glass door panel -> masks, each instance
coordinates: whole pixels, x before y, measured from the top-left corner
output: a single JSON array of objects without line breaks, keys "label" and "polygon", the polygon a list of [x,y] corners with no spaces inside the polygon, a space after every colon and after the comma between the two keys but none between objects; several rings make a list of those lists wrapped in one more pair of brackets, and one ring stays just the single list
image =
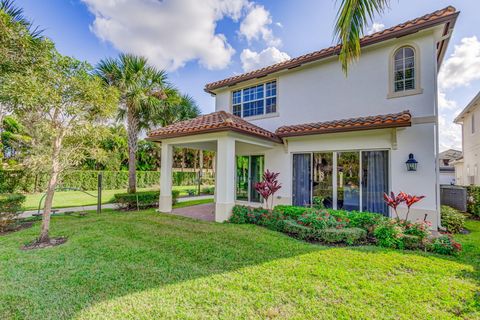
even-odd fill
[{"label": "glass door panel", "polygon": [[250,161],[248,156],[237,156],[236,160],[237,160],[236,168],[237,174],[236,172],[237,177],[236,182],[236,200],[248,201],[248,197],[249,193],[248,191],[249,183],[249,165]]},{"label": "glass door panel", "polygon": [[261,198],[260,194],[256,191],[255,187],[256,183],[260,182],[262,180],[262,176],[264,171],[264,156],[251,156],[251,160],[250,181],[251,185],[250,190],[250,201],[253,202],[261,202]]},{"label": "glass door panel", "polygon": [[310,153],[306,154],[294,154],[293,157],[293,204],[297,206],[309,206],[311,203],[311,154]]},{"label": "glass door panel", "polygon": [[313,156],[313,203],[317,203],[315,200],[322,202],[326,208],[333,208],[333,154],[331,151],[326,153],[314,153]]},{"label": "glass door panel", "polygon": [[362,210],[365,211],[379,213],[388,216],[388,209],[383,199],[383,194],[388,192],[388,151],[364,151],[362,154]]},{"label": "glass door panel", "polygon": [[337,209],[352,210],[360,210],[360,169],[359,171],[360,157],[359,152],[337,152]]}]

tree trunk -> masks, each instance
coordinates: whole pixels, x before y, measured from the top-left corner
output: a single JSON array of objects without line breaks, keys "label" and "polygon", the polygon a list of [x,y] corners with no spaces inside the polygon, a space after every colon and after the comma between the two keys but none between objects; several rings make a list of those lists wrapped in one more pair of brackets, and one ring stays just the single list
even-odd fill
[{"label": "tree trunk", "polygon": [[128,160],[129,174],[128,189],[128,193],[136,193],[136,154],[138,142],[138,135],[139,125],[138,120],[134,112],[133,108],[129,107],[127,113],[127,122],[128,144]]},{"label": "tree trunk", "polygon": [[49,242],[50,215],[52,207],[55,190],[58,182],[58,178],[60,171],[60,154],[61,146],[63,138],[61,132],[55,139],[54,144],[52,150],[52,158],[51,173],[48,185],[47,191],[42,218],[41,234],[38,239],[38,243],[45,242]]}]

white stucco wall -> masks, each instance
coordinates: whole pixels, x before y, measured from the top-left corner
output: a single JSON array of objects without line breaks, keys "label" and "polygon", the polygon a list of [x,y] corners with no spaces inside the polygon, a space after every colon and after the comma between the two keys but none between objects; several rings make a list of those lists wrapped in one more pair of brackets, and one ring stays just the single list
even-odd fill
[{"label": "white stucco wall", "polygon": [[[463,173],[461,174],[462,178],[461,185],[469,185],[472,179],[468,176],[473,176],[474,184],[480,185],[480,106],[478,105],[464,116],[462,128],[463,132],[463,168],[462,166]],[[475,132],[472,134],[472,115],[474,115],[475,127]]]},{"label": "white stucco wall", "polygon": [[[231,91],[255,83],[264,82],[268,79],[277,79],[277,100],[278,116],[256,120],[245,118],[253,123],[272,131],[283,125],[343,119],[346,118],[397,112],[409,109],[415,117],[431,116],[435,114],[436,87],[434,86],[436,73],[435,68],[436,61],[435,42],[431,31],[391,41],[363,50],[361,61],[352,65],[347,78],[342,72],[336,56],[321,62],[287,72],[244,83],[219,91],[216,96],[216,110],[224,110],[232,113],[230,99]],[[400,46],[409,44],[418,47],[420,79],[423,94],[388,99],[389,71],[390,56]]]},{"label": "white stucco wall", "polygon": [[[436,99],[436,41],[437,31],[427,30],[414,35],[393,40],[363,50],[361,60],[350,68],[348,78],[343,74],[336,57],[293,70],[262,78],[256,81],[250,81],[216,92],[216,109],[232,112],[230,100],[231,92],[240,88],[272,79],[277,79],[277,116],[260,119],[245,119],[273,132],[282,125],[287,125],[334,120],[356,117],[399,112],[408,109],[412,113],[414,125],[408,128],[398,129],[396,143],[392,140],[392,129],[389,129],[288,138],[288,146],[277,146],[272,149],[250,150],[250,154],[264,154],[266,168],[280,173],[280,181],[284,187],[277,194],[276,204],[290,204],[292,200],[292,154],[296,152],[311,152],[384,149],[390,150],[390,180],[391,190],[395,192],[402,191],[418,195],[423,195],[427,197],[415,206],[411,213],[412,220],[421,219],[427,214],[427,219],[432,222],[434,228],[440,224],[438,211],[439,207],[437,155],[438,135],[436,121],[437,114]],[[416,70],[419,74],[420,87],[424,91],[420,94],[388,99],[390,57],[397,48],[404,45],[412,45],[418,49],[419,63]],[[409,153],[413,153],[419,163],[417,172],[407,172],[405,164]],[[249,153],[248,148],[237,148],[237,152]]]}]

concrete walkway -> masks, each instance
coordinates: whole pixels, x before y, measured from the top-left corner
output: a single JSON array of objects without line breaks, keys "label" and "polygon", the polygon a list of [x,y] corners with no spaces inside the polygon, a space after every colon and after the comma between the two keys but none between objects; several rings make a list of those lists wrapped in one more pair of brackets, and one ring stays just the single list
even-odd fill
[{"label": "concrete walkway", "polygon": [[[97,205],[93,205],[89,206],[83,206],[63,208],[53,209],[57,210],[54,212],[56,213],[75,212],[90,211],[97,209]],[[205,196],[182,197],[178,198],[178,202],[185,202],[194,200],[211,199],[213,198],[213,195],[203,195]],[[29,210],[23,212],[18,218],[25,218],[33,216],[35,214],[37,214],[38,210]],[[102,204],[102,209],[113,209],[117,208],[117,204],[113,203],[108,204]],[[187,207],[180,209],[185,209],[189,207]]]},{"label": "concrete walkway", "polygon": [[215,206],[212,202],[207,204],[204,204],[186,207],[174,209],[171,214],[173,215],[177,215],[201,220],[210,221],[215,221]]}]

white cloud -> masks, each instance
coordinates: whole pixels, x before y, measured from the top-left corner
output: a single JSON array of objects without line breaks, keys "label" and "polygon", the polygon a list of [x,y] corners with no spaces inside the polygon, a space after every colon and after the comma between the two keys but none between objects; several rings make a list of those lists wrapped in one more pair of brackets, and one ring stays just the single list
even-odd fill
[{"label": "white cloud", "polygon": [[286,53],[281,51],[274,47],[268,47],[260,52],[256,52],[249,49],[244,49],[240,56],[241,61],[243,70],[246,72],[257,69],[280,62],[290,59],[290,56]]},{"label": "white cloud", "polygon": [[442,65],[439,75],[439,86],[443,89],[452,89],[461,86],[468,86],[471,82],[480,78],[480,42],[475,35],[472,37],[467,37],[462,39],[460,45],[456,45],[453,53]]},{"label": "white cloud", "polygon": [[374,22],[372,26],[368,29],[366,34],[372,34],[381,31],[385,29],[385,25],[381,23],[375,22]]},{"label": "white cloud", "polygon": [[438,97],[439,115],[439,124],[440,146],[441,151],[451,148],[457,149],[461,149],[462,143],[461,138],[462,136],[461,131],[461,127],[453,122],[454,119],[462,109],[455,100],[449,100],[444,92],[439,91]]},{"label": "white cloud", "polygon": [[281,45],[281,40],[275,37],[270,27],[272,23],[272,19],[269,11],[265,9],[263,5],[250,4],[248,7],[248,12],[246,16],[241,23],[239,33],[240,35],[245,37],[249,42],[253,40],[258,40],[262,39],[269,46],[277,46]]},{"label": "white cloud", "polygon": [[235,21],[240,19],[245,8],[250,7],[248,0],[165,0],[161,1],[153,0],[82,0],[88,7],[95,17],[91,30],[102,40],[110,42],[120,51],[146,56],[157,67],[169,70],[175,70],[183,66],[189,61],[198,60],[200,64],[209,69],[219,69],[227,67],[235,51],[228,42],[224,35],[215,31],[217,21],[227,17]]}]

